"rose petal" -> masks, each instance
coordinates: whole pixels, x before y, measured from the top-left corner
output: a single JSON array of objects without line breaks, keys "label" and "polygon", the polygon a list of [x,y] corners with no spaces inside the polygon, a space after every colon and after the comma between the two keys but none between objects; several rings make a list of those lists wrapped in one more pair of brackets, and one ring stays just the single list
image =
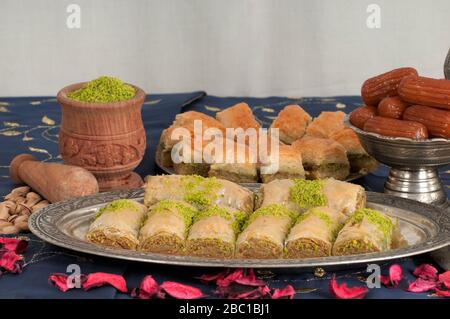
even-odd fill
[{"label": "rose petal", "polygon": [[343,299],[360,299],[364,298],[368,291],[368,287],[348,287],[345,282],[340,285],[337,282],[335,277],[334,275],[330,282],[330,291],[336,298]]},{"label": "rose petal", "polygon": [[150,299],[153,297],[164,298],[164,294],[161,291],[159,286],[156,281],[155,281],[151,275],[149,275],[145,277],[144,278],[140,284],[139,288],[136,288],[132,290],[131,295],[133,298],[144,299]]},{"label": "rose petal", "polygon": [[222,279],[226,277],[228,275],[229,271],[229,269],[224,270],[216,274],[210,274],[208,275],[206,274],[196,278],[199,279],[204,283],[208,283],[212,281],[217,281],[218,279]]},{"label": "rose petal", "polygon": [[232,272],[223,278],[219,278],[216,282],[217,286],[222,287],[226,287],[235,282],[239,279],[243,277],[243,269],[237,268],[239,269],[236,269]]},{"label": "rose petal", "polygon": [[446,271],[438,276],[438,282],[446,287],[450,289],[450,271]]},{"label": "rose petal", "polygon": [[205,296],[200,289],[187,285],[186,285],[179,283],[170,281],[166,281],[161,284],[160,288],[163,290],[168,294],[173,297],[179,299],[196,299],[200,298],[205,297]]},{"label": "rose petal", "polygon": [[437,274],[438,272],[436,268],[430,264],[423,264],[415,268],[413,272],[414,276],[427,280],[432,279],[432,280],[436,280],[437,278]]},{"label": "rose petal", "polygon": [[280,289],[275,289],[272,295],[272,299],[277,299],[281,298],[286,297],[289,299],[293,299],[296,292],[295,291],[294,287],[292,285],[288,285],[284,288]]},{"label": "rose petal", "polygon": [[56,274],[51,274],[48,279],[50,283],[63,292],[65,292],[71,289],[73,289],[73,287],[68,287],[67,280],[68,276],[67,274],[63,274],[55,273]]},{"label": "rose petal", "polygon": [[413,282],[411,283],[407,289],[407,291],[419,293],[421,292],[425,292],[435,288],[436,286],[436,282],[432,280],[427,280],[422,278],[418,278]]},{"label": "rose petal", "polygon": [[95,287],[100,287],[106,285],[110,285],[114,287],[121,292],[126,293],[127,291],[126,283],[125,279],[121,275],[98,272],[96,273],[92,273],[88,275],[82,285],[84,290],[88,290]]},{"label": "rose petal", "polygon": [[441,290],[437,288],[435,289],[435,293],[437,296],[450,297],[450,291],[445,290]]},{"label": "rose petal", "polygon": [[8,271],[12,273],[17,273],[21,272],[22,268],[21,264],[17,263],[22,260],[24,260],[22,256],[18,255],[13,251],[3,251],[0,256],[0,268],[3,268]]},{"label": "rose petal", "polygon": [[256,278],[255,274],[253,269],[248,269],[246,272],[246,274],[240,277],[236,278],[235,282],[242,285],[251,286],[265,286],[266,284],[264,281]]},{"label": "rose petal", "polygon": [[0,243],[4,249],[18,253],[16,254],[21,254],[25,252],[28,245],[28,241],[27,240],[12,238],[4,237],[0,237]]},{"label": "rose petal", "polygon": [[403,277],[403,272],[401,266],[397,264],[394,264],[390,266],[389,271],[389,276],[385,276],[381,275],[380,280],[382,284],[389,288],[396,288],[399,284],[400,282]]}]

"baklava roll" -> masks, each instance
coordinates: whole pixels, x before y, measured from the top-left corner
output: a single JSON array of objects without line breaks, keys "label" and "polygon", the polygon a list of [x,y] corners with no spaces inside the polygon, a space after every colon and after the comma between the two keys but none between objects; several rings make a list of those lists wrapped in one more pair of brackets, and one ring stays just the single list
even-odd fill
[{"label": "baklava roll", "polygon": [[232,258],[234,254],[235,242],[236,236],[239,232],[243,221],[245,218],[246,214],[232,210],[233,209],[216,206],[212,206],[201,211],[194,217],[194,221],[190,229],[186,244],[186,248],[187,254],[194,256],[213,258]]},{"label": "baklava roll", "polygon": [[366,200],[365,191],[361,186],[355,184],[339,181],[331,178],[323,180],[313,180],[293,179],[275,180],[269,183],[262,185],[256,196],[256,208],[267,206],[273,204],[280,204],[296,212],[301,213],[311,208],[321,206],[327,206],[343,213],[348,216],[357,209],[365,207]]},{"label": "baklava roll", "polygon": [[324,111],[316,118],[312,122],[306,129],[306,135],[311,137],[324,138],[330,138],[331,135],[344,129],[345,127],[344,123],[345,113],[340,111],[332,112],[328,111]]},{"label": "baklava roll", "polygon": [[372,171],[376,170],[378,166],[378,162],[365,151],[360,142],[358,137],[354,131],[349,128],[345,128],[345,129],[335,133],[329,137],[334,140],[340,144],[346,149],[347,157],[349,161],[351,168],[351,172],[365,174]]},{"label": "baklava roll", "polygon": [[273,204],[261,208],[251,214],[236,242],[236,256],[242,258],[270,259],[281,258],[283,254],[284,242],[289,230],[297,215],[296,213],[279,204]]},{"label": "baklava roll", "polygon": [[189,203],[198,209],[203,209],[212,205],[227,206],[246,213],[253,212],[254,199],[253,194],[250,190],[232,182],[214,177],[206,178],[194,175],[163,175],[161,176],[147,176],[144,198],[145,205],[150,206],[162,200],[166,199],[184,201]]},{"label": "baklava roll", "polygon": [[[172,150],[172,156],[175,156],[176,160],[172,157],[173,163],[174,172],[179,175],[197,175],[207,177],[210,169],[210,163],[206,161],[203,155],[203,147],[207,145],[205,141],[199,145],[197,145],[192,141],[181,141],[175,145]],[[184,154],[184,148],[190,149],[190,154]]]},{"label": "baklava roll", "polygon": [[302,138],[306,132],[307,127],[311,121],[311,116],[306,112],[298,105],[287,105],[284,109],[280,111],[277,117],[273,122],[270,128],[279,128],[279,137],[282,142],[286,144],[292,144],[296,140]]},{"label": "baklava roll", "polygon": [[278,169],[276,172],[269,174],[265,174],[261,171],[260,175],[263,183],[267,183],[272,181],[276,179],[289,179],[298,178],[305,179],[305,173],[302,162],[302,156],[300,150],[287,145],[279,145],[279,156],[274,158],[272,161],[277,161],[277,163],[269,163],[269,165],[278,165]]},{"label": "baklava roll", "polygon": [[306,136],[301,139],[294,142],[291,146],[301,151],[303,166],[305,170],[307,179],[321,179],[331,177],[338,179],[343,180],[350,174],[350,167],[345,148],[340,144],[330,139],[310,137]]},{"label": "baklava roll", "polygon": [[386,251],[391,248],[392,237],[396,226],[396,222],[388,216],[378,211],[371,209],[365,208],[363,209],[358,209],[347,221],[342,229],[339,233],[333,246],[332,253],[334,255],[347,255]]},{"label": "baklava roll", "polygon": [[245,103],[239,103],[222,111],[216,114],[216,119],[226,128],[241,128],[245,130],[249,128],[253,128],[257,130],[261,127],[260,123],[256,120],[250,107]]},{"label": "baklava roll", "polygon": [[85,238],[90,242],[110,246],[128,249],[136,249],[139,243],[138,238],[139,229],[146,213],[146,207],[143,205],[133,200],[125,199],[118,199],[120,200],[115,200],[99,210],[95,219],[91,224]]},{"label": "baklava roll", "polygon": [[340,211],[327,207],[314,207],[298,217],[295,224],[291,229],[286,241],[286,245],[285,254],[286,258],[300,258],[323,257],[330,256],[333,244],[337,234],[347,217]]},{"label": "baklava roll", "polygon": [[184,252],[186,238],[193,219],[197,211],[190,205],[184,202],[169,200],[163,200],[150,207],[139,233],[139,250],[144,251],[160,253],[177,254],[183,254]]}]

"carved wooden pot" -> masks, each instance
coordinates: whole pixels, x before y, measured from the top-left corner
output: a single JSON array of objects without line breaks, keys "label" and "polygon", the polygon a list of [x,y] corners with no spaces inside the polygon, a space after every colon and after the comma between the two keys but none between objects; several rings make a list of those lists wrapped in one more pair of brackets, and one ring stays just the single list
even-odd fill
[{"label": "carved wooden pot", "polygon": [[100,191],[139,187],[143,184],[141,177],[133,171],[142,160],[146,146],[146,136],[141,117],[141,108],[145,98],[144,91],[136,87],[136,94],[131,100],[111,103],[94,103],[77,101],[67,97],[67,93],[78,89],[85,83],[77,83],[66,87],[58,92],[57,99],[62,109],[62,117],[59,135],[59,150],[65,163],[82,167],[93,173],[98,181]]}]

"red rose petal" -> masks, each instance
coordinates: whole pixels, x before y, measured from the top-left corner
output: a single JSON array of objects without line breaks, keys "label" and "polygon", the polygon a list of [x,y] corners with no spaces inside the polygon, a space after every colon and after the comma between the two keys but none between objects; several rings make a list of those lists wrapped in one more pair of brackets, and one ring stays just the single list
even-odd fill
[{"label": "red rose petal", "polygon": [[205,296],[200,289],[187,285],[186,285],[179,283],[170,281],[166,281],[161,284],[160,288],[164,290],[166,293],[175,298],[180,299],[196,299],[200,298],[205,297]]},{"label": "red rose petal", "polygon": [[337,282],[335,277],[334,275],[330,282],[330,291],[336,298],[343,299],[360,299],[364,298],[368,291],[368,287],[348,287],[345,282],[340,285]]},{"label": "red rose petal", "polygon": [[153,297],[164,298],[164,294],[162,293],[158,284],[153,278],[150,274],[144,278],[140,284],[139,288],[136,288],[132,290],[131,295],[133,298],[144,299],[150,299]]},{"label": "red rose petal", "polygon": [[51,274],[48,279],[50,283],[63,292],[65,292],[71,289],[73,289],[68,287],[67,282],[68,275],[66,274],[58,274],[54,273],[56,274]]},{"label": "red rose petal", "polygon": [[438,281],[439,283],[444,285],[445,287],[450,289],[450,271],[446,271],[438,276]]},{"label": "red rose petal", "polygon": [[216,282],[217,286],[222,287],[226,287],[235,282],[239,279],[243,277],[243,269],[235,269],[235,270],[226,276],[222,278],[219,278]]},{"label": "red rose petal", "polygon": [[436,280],[437,278],[437,274],[438,272],[436,268],[430,264],[422,264],[414,269],[414,273],[413,271],[414,276],[427,280],[432,279],[432,280]]},{"label": "red rose petal", "polygon": [[254,289],[246,290],[239,289],[235,292],[234,289],[230,287],[219,287],[218,293],[224,298],[233,299],[259,299],[264,297],[268,295],[270,295],[270,291],[269,287],[265,286],[261,286],[263,287],[252,288]]},{"label": "red rose petal", "polygon": [[8,271],[12,273],[16,273],[20,272],[22,268],[20,264],[18,262],[22,260],[23,260],[23,256],[18,255],[13,251],[8,251],[10,250],[6,251],[3,251],[0,256],[0,268],[3,268]]},{"label": "red rose petal", "polygon": [[229,271],[228,269],[225,270],[220,272],[216,274],[214,274],[206,275],[206,274],[196,278],[199,279],[204,283],[208,283],[212,281],[217,281],[218,279],[222,279],[226,277],[228,275]]},{"label": "red rose petal", "polygon": [[2,247],[7,250],[16,252],[17,254],[21,254],[25,252],[28,245],[28,241],[26,240],[18,239],[14,238],[0,237],[0,241],[1,247]]},{"label": "red rose petal", "polygon": [[380,280],[382,284],[389,288],[396,288],[399,284],[400,282],[403,277],[403,272],[401,266],[397,264],[394,264],[390,266],[389,271],[389,276],[385,276],[381,275]]},{"label": "red rose petal", "polygon": [[253,269],[248,269],[246,272],[246,274],[236,279],[235,282],[242,285],[251,286],[265,286],[266,284],[264,281],[256,278],[255,274]]},{"label": "red rose petal", "polygon": [[277,299],[281,298],[286,297],[289,299],[293,299],[294,296],[296,292],[295,291],[294,287],[291,285],[287,285],[285,288],[281,289],[275,289],[273,294],[272,295],[272,299]]},{"label": "red rose petal", "polygon": [[83,289],[88,290],[95,287],[100,287],[106,285],[110,285],[114,287],[121,292],[126,293],[127,291],[126,283],[125,279],[121,275],[98,272],[96,273],[92,273],[87,275],[86,279],[83,283]]},{"label": "red rose petal", "polygon": [[445,290],[441,290],[437,288],[435,289],[435,293],[437,296],[450,297],[450,291]]},{"label": "red rose petal", "polygon": [[432,280],[428,280],[421,278],[419,278],[412,282],[407,289],[407,291],[420,293],[421,292],[425,292],[435,288],[436,286],[436,282]]}]

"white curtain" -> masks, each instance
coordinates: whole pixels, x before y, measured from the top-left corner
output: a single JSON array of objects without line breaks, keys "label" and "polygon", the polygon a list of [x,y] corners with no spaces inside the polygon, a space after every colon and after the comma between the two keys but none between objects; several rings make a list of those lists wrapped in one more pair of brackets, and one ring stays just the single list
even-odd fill
[{"label": "white curtain", "polygon": [[[265,96],[270,95],[297,96],[358,94],[362,81],[368,77],[401,66],[415,66],[424,76],[443,77],[442,67],[450,44],[450,0],[444,0],[307,0],[162,0],[158,1],[116,0],[0,0],[0,96],[31,95],[55,95],[60,88],[70,83],[92,79],[100,75],[113,75],[140,86],[148,93],[175,92],[201,90],[217,95]],[[65,23],[69,15],[66,11],[68,4],[78,4],[81,10],[81,29],[69,29]],[[380,8],[380,28],[371,29],[367,26],[368,8],[372,3]]]}]

